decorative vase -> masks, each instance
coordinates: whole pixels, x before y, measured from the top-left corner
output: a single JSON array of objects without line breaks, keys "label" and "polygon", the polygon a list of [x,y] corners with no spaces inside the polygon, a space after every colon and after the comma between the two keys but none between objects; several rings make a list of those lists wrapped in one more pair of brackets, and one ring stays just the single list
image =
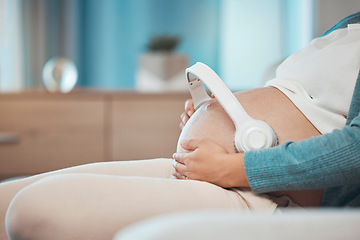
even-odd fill
[{"label": "decorative vase", "polygon": [[185,70],[189,65],[189,59],[186,54],[181,53],[176,51],[156,51],[144,53],[139,59],[138,68],[136,76],[136,90],[143,92],[153,92],[176,91],[182,91],[187,90],[187,84],[185,78]]}]

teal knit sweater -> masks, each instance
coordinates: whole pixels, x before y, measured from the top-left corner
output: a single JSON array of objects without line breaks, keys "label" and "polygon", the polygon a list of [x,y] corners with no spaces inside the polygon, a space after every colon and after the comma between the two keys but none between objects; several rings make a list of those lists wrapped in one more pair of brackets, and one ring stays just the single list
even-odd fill
[{"label": "teal knit sweater", "polygon": [[[244,159],[246,173],[250,186],[255,193],[262,193],[281,190],[296,190],[317,189],[324,188],[325,190],[322,202],[322,206],[353,206],[360,207],[360,94],[360,72],[359,72],[348,116],[347,125],[341,130],[335,130],[331,133],[297,142],[287,142],[279,146],[268,149],[246,152]],[[360,22],[360,11],[341,21],[323,35],[325,35],[336,29],[347,27],[348,24]]]}]

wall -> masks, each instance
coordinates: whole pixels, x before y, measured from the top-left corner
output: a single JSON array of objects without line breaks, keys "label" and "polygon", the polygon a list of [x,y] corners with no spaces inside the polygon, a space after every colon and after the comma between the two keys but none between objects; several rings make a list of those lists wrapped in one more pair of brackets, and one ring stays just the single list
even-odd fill
[{"label": "wall", "polygon": [[360,11],[360,0],[314,0],[314,17],[315,15],[314,24],[314,36],[316,37],[321,36],[324,32],[335,24],[340,20],[345,17],[358,11]]}]

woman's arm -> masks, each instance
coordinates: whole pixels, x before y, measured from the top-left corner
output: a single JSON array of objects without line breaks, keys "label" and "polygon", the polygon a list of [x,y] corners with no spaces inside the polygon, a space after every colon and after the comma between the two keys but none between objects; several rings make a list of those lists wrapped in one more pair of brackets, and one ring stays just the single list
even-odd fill
[{"label": "woman's arm", "polygon": [[341,130],[336,130],[331,133],[297,142],[287,142],[279,146],[268,149],[246,152],[244,157],[244,153],[229,154],[220,146],[208,140],[191,140],[180,143],[183,148],[190,151],[189,153],[175,153],[173,157],[176,161],[174,165],[176,172],[187,178],[210,182],[223,187],[243,187],[250,186],[254,192],[261,193],[282,190],[299,190],[325,188],[349,184],[360,184],[360,131],[360,115],[354,119],[350,125]]},{"label": "woman's arm", "polygon": [[351,123],[342,130],[336,130],[331,133],[297,142],[288,142],[274,148],[256,151],[247,152],[244,157],[244,164],[248,181],[253,191],[258,193],[275,191],[280,190],[295,190],[324,188],[352,184],[360,184],[360,116],[357,116]]}]

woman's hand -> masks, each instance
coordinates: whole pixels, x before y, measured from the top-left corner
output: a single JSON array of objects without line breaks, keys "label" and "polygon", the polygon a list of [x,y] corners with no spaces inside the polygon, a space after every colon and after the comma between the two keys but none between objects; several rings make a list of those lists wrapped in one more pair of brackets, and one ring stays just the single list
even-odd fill
[{"label": "woman's hand", "polygon": [[191,139],[193,140],[183,141],[181,143],[182,148],[189,151],[188,153],[176,153],[173,155],[174,161],[174,170],[173,175],[178,178],[183,179],[189,179],[209,182],[225,188],[232,187],[245,187],[249,186],[244,169],[243,158],[243,153],[229,154],[221,145],[209,140],[199,140]]},{"label": "woman's hand", "polygon": [[185,103],[185,113],[184,111],[181,115],[181,120],[180,127],[182,130],[186,123],[189,119],[194,113],[195,111],[194,107],[194,103],[192,99],[188,99]]}]

